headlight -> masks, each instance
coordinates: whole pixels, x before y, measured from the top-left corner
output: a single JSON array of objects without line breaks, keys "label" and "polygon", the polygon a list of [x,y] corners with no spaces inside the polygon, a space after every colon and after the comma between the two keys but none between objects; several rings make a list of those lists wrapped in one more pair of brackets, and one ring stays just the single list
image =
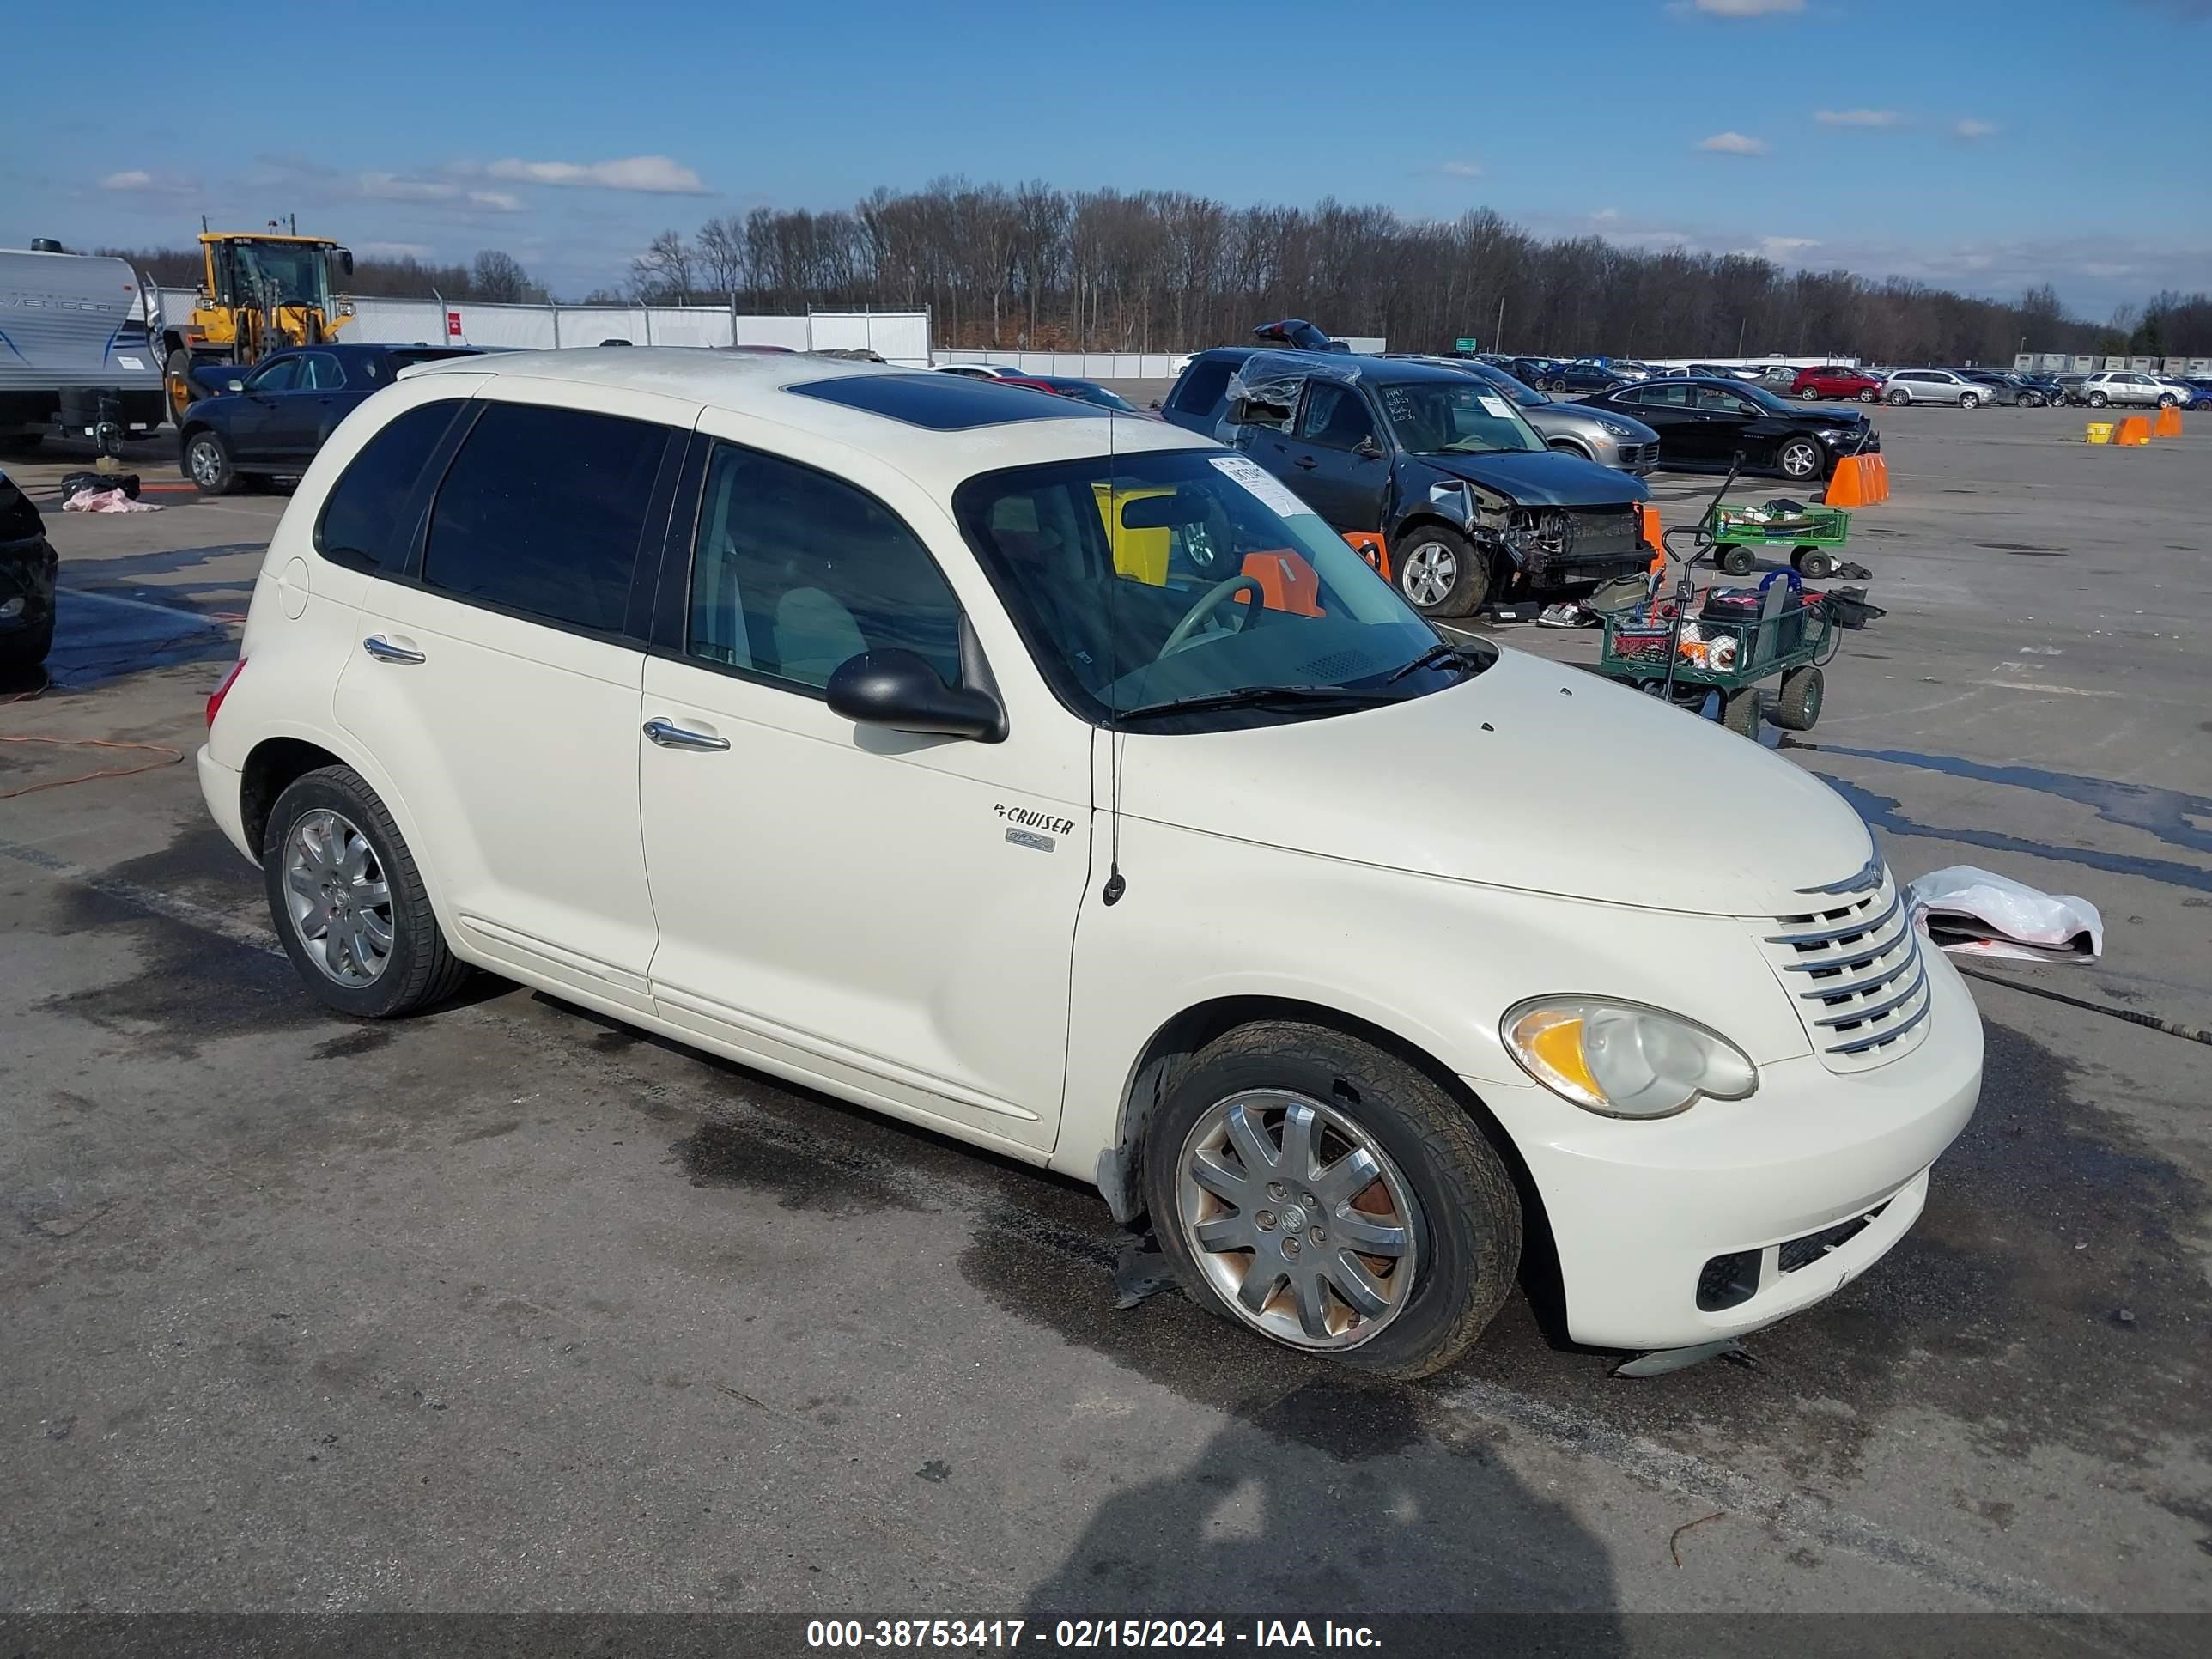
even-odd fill
[{"label": "headlight", "polygon": [[1678,1016],[1635,1004],[1594,998],[1547,997],[1518,1004],[1504,1017],[1500,1035],[1517,1061],[1536,1080],[1569,1101],[1596,1114],[1623,1118],[1657,1118],[1685,1109],[1704,1095],[1730,1101],[1748,1097],[1757,1089],[1758,1072],[1747,1057],[1719,1034]]},{"label": "headlight", "polygon": [[1616,439],[1626,439],[1632,435],[1630,427],[1601,418],[1596,421],[1601,428]]}]

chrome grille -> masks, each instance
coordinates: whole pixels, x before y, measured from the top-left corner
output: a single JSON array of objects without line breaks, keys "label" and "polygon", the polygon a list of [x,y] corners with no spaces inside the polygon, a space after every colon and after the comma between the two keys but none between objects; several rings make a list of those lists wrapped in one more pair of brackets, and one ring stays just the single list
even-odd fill
[{"label": "chrome grille", "polygon": [[1909,1052],[1920,1041],[1931,1004],[1924,960],[1904,893],[1878,860],[1844,882],[1802,891],[1808,908],[1778,918],[1771,931],[1762,926],[1762,941],[1822,1061],[1832,1071],[1869,1070]]}]

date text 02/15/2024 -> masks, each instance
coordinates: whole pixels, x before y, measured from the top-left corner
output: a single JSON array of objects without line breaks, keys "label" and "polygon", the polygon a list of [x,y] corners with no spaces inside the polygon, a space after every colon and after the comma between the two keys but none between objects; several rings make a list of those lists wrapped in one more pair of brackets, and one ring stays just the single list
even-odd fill
[{"label": "date text 02/15/2024", "polygon": [[812,1649],[1018,1648],[1024,1643],[1049,1644],[1054,1650],[1222,1648],[1232,1644],[1259,1649],[1379,1649],[1382,1643],[1371,1626],[1301,1620],[1255,1620],[1249,1629],[1231,1628],[1225,1620],[1139,1619],[1061,1620],[1049,1626],[1020,1619],[938,1620],[811,1620],[806,1627],[806,1644]]}]

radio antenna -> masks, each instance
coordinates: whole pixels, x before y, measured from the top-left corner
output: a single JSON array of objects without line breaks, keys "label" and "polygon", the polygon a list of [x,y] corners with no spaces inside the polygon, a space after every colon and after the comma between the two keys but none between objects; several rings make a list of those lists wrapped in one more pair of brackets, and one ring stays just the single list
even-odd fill
[{"label": "radio antenna", "polygon": [[[1120,679],[1118,655],[1121,639],[1116,624],[1121,574],[1121,506],[1117,488],[1118,416],[1109,410],[1106,415],[1109,425],[1108,460],[1104,503],[1109,560],[1107,583],[1109,688]],[[1119,866],[1122,749],[1126,740],[1118,710],[1109,700],[1108,705],[1109,721],[1106,732],[1109,756],[1109,871],[1101,891],[1102,902],[1109,908],[1117,903],[1127,890],[1127,882]]]}]

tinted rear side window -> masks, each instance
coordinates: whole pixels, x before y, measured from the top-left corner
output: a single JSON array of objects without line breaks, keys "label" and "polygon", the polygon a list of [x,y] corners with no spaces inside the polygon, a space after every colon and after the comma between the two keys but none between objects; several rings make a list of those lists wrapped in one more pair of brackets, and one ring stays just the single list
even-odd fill
[{"label": "tinted rear side window", "polygon": [[399,522],[410,497],[438,444],[463,404],[449,400],[423,404],[403,413],[380,429],[356,456],[330,493],[316,526],[315,547],[328,558],[361,568],[395,568],[404,562],[410,526]]},{"label": "tinted rear side window", "polygon": [[655,480],[671,434],[659,425],[582,411],[501,403],[484,408],[441,484],[430,520],[422,574],[426,585],[455,595],[552,621],[604,631],[621,630]]},{"label": "tinted rear side window", "polygon": [[1206,360],[1192,364],[1174,395],[1173,406],[1179,411],[1200,416],[1211,410],[1225,393],[1235,365],[1224,360]]}]

